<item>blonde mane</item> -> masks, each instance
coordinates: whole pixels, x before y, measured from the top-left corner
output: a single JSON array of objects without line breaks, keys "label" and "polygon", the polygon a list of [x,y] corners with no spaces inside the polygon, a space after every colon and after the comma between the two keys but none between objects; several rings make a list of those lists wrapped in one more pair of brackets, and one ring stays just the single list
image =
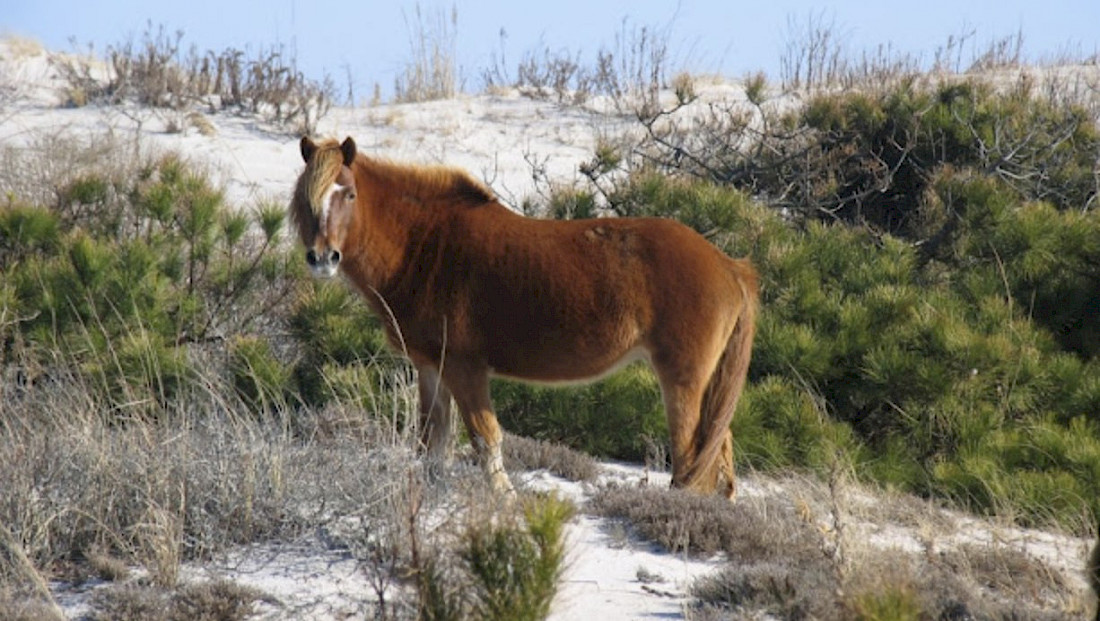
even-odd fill
[{"label": "blonde mane", "polygon": [[322,207],[324,193],[335,181],[343,164],[343,158],[338,141],[329,139],[318,143],[318,149],[307,166],[302,178],[304,182],[299,188],[299,200],[305,199],[314,215],[318,216]]}]

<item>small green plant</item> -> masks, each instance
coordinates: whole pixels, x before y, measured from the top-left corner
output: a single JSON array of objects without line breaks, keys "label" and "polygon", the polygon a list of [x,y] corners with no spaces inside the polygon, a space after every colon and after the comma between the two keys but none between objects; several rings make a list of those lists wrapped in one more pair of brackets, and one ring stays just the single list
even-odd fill
[{"label": "small green plant", "polygon": [[55,250],[60,241],[61,224],[55,214],[44,208],[10,203],[0,209],[0,269],[6,269],[13,263],[39,253],[48,253]]},{"label": "small green plant", "polygon": [[908,588],[896,586],[891,586],[872,593],[866,593],[855,598],[854,607],[858,621],[916,621],[922,618],[922,612],[913,592]]},{"label": "small green plant", "polygon": [[497,621],[514,620],[541,620],[548,616],[564,565],[564,527],[576,511],[571,503],[552,495],[523,500],[522,520],[517,523],[509,515],[501,515],[492,520],[469,525],[459,549],[460,564],[457,570],[445,571],[442,559],[430,560],[419,574],[418,586],[421,619],[461,619],[472,618]]},{"label": "small green plant", "polygon": [[475,527],[469,533],[462,556],[474,580],[476,617],[490,620],[538,620],[547,618],[563,566],[564,556],[563,528],[575,511],[571,504],[555,497],[551,496],[529,502],[524,508],[525,530],[511,528]]},{"label": "small green plant", "polygon": [[269,341],[255,336],[238,336],[229,343],[229,368],[237,394],[257,411],[268,411],[284,407],[292,395],[293,377],[291,368],[276,358],[271,349]]}]

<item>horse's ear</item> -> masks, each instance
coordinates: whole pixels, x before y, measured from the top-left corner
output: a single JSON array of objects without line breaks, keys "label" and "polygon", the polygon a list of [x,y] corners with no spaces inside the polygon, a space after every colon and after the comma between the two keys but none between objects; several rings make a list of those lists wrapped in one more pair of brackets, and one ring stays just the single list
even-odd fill
[{"label": "horse's ear", "polygon": [[303,159],[307,164],[311,160],[317,149],[317,145],[307,136],[302,136],[300,143],[300,148]]},{"label": "horse's ear", "polygon": [[350,167],[355,158],[357,149],[355,142],[349,135],[340,146],[343,157],[344,165]]}]

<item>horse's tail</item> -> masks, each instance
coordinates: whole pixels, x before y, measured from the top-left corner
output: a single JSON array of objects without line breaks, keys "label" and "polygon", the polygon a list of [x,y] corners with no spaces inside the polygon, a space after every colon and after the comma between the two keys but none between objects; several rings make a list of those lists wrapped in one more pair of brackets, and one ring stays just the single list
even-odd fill
[{"label": "horse's tail", "polygon": [[[742,303],[737,317],[735,326],[705,390],[701,404],[699,425],[696,432],[696,462],[690,466],[684,482],[685,487],[708,491],[713,490],[717,482],[719,461],[735,410],[746,382],[755,332],[759,300],[758,274],[747,261],[735,261],[731,270],[741,290]],[[732,478],[733,473],[729,472],[729,492],[732,498],[734,482]]]}]

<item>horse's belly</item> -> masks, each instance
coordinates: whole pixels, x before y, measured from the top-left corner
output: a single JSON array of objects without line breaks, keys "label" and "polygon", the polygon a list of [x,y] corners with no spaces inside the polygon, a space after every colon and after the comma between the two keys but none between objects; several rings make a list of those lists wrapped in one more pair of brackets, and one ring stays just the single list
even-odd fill
[{"label": "horse's belly", "polygon": [[[613,348],[594,355],[588,351],[569,352],[562,350],[551,352],[540,352],[528,351],[525,355],[513,355],[491,360],[491,373],[495,376],[542,384],[572,384],[592,382],[612,374],[626,365],[639,360],[648,359],[648,352],[640,345],[617,351]],[[514,354],[523,354],[517,350]]]}]

